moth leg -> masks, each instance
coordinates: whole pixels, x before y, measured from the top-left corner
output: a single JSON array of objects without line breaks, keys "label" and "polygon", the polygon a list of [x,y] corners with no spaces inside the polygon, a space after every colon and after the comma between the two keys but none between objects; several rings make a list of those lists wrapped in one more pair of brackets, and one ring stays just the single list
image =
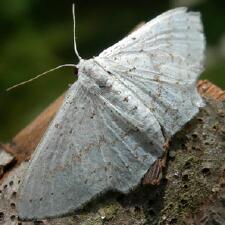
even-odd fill
[{"label": "moth leg", "polygon": [[170,140],[171,139],[167,139],[163,147],[165,150],[164,154],[162,158],[157,160],[151,167],[144,176],[143,181],[142,179],[142,184],[145,185],[159,185],[162,178],[164,168],[166,167],[167,157],[169,148]]}]

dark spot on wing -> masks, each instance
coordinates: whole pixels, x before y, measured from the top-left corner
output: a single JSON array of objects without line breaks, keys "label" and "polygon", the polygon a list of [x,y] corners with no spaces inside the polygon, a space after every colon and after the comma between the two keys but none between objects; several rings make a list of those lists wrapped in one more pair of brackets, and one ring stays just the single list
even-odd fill
[{"label": "dark spot on wing", "polygon": [[12,198],[15,198],[17,194],[18,193],[14,191],[12,194]]},{"label": "dark spot on wing", "polygon": [[63,127],[59,124],[55,124],[55,128],[59,128],[59,129]]},{"label": "dark spot on wing", "polygon": [[4,220],[4,213],[2,212],[0,212],[0,222],[3,222]]},{"label": "dark spot on wing", "polygon": [[98,84],[99,88],[102,88],[106,87],[105,84],[99,84],[99,86]]},{"label": "dark spot on wing", "polygon": [[10,206],[12,209],[15,209],[16,207],[15,203],[11,203]]},{"label": "dark spot on wing", "polygon": [[11,215],[10,218],[11,221],[15,221],[16,217],[15,215]]},{"label": "dark spot on wing", "polygon": [[123,101],[128,102],[128,97],[126,96],[123,100]]},{"label": "dark spot on wing", "polygon": [[130,72],[137,70],[136,69],[136,67],[132,67],[132,68],[127,71]]},{"label": "dark spot on wing", "polygon": [[97,113],[93,112],[90,117],[92,120],[95,116],[96,114]]},{"label": "dark spot on wing", "polygon": [[135,132],[139,132],[140,131],[138,127],[135,127],[134,130]]}]

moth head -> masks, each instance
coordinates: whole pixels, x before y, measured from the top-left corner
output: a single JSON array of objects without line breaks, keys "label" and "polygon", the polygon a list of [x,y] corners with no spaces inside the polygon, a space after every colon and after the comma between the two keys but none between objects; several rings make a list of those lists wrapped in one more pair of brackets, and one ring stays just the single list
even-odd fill
[{"label": "moth head", "polygon": [[93,85],[95,85],[99,88],[106,88],[111,86],[111,77],[107,71],[93,59],[89,59],[91,60],[84,60],[79,63],[78,68],[78,76],[83,77],[85,76],[90,79],[93,83]]}]

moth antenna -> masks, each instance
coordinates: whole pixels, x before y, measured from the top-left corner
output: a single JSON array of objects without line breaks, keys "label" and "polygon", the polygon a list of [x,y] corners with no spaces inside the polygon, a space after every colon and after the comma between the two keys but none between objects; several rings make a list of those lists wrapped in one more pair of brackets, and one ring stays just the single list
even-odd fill
[{"label": "moth antenna", "polygon": [[76,65],[72,64],[64,64],[62,65],[61,65],[46,71],[40,74],[39,74],[32,78],[28,80],[22,82],[18,84],[12,86],[6,89],[6,91],[9,91],[13,89],[23,85],[31,82],[47,74],[62,68],[67,67],[73,67],[77,68]]},{"label": "moth antenna", "polygon": [[76,28],[75,13],[75,5],[73,2],[72,7],[73,21],[73,28],[74,42],[74,51],[80,61],[82,59],[79,54],[77,49],[76,38]]}]

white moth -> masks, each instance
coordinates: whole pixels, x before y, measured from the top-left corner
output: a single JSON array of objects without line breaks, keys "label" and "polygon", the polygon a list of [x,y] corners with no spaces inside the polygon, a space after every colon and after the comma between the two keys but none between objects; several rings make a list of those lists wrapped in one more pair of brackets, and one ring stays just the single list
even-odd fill
[{"label": "white moth", "polygon": [[83,207],[88,202],[99,195],[111,190],[127,193],[138,185],[145,174],[151,166],[164,153],[163,144],[197,114],[199,110],[204,104],[196,89],[196,81],[203,68],[205,41],[199,13],[187,12],[187,8],[178,8],[166,12],[149,22],[116,44],[104,51],[98,56],[88,60],[81,59],[77,66],[79,79],[70,88],[60,109],[37,148],[34,154],[21,186],[18,205],[19,217],[23,219],[39,219],[63,216]]}]

